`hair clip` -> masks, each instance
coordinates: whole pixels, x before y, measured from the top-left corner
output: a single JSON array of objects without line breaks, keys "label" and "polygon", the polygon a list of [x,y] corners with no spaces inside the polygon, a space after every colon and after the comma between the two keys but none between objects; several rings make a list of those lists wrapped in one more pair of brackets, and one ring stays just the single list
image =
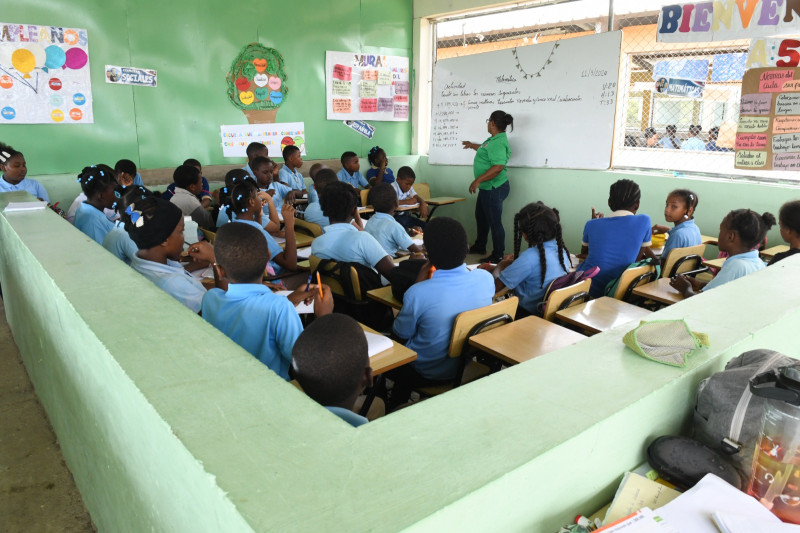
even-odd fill
[{"label": "hair clip", "polygon": [[694,195],[690,193],[688,196],[690,201],[694,201]]},{"label": "hair clip", "polygon": [[238,194],[236,199],[237,201],[241,201],[243,197],[243,195],[242,194]]},{"label": "hair clip", "polygon": [[111,209],[116,210],[118,206],[118,202],[116,201],[112,203]]},{"label": "hair clip", "polygon": [[144,219],[141,212],[134,209],[133,210],[134,204],[130,204],[126,209],[125,212],[130,218],[131,222],[137,227],[142,227],[144,223]]},{"label": "hair clip", "polygon": [[12,156],[8,153],[9,152],[3,151],[1,152],[0,153],[0,162],[4,163]]},{"label": "hair clip", "polygon": [[96,165],[90,165],[90,168],[96,168]]},{"label": "hair clip", "polygon": [[119,191],[115,190],[114,193],[116,198],[121,198],[121,193],[120,195]]},{"label": "hair clip", "polygon": [[225,188],[224,186],[222,190],[223,194],[228,194],[228,187],[226,186]]},{"label": "hair clip", "polygon": [[100,172],[100,176],[103,176],[104,178],[104,171],[101,170]]},{"label": "hair clip", "polygon": [[79,175],[76,180],[79,183],[81,183],[82,179],[82,175]]}]

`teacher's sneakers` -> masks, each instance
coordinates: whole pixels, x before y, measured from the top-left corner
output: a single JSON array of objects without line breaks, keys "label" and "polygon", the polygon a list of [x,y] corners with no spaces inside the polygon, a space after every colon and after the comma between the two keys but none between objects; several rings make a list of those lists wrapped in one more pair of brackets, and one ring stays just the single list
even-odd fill
[{"label": "teacher's sneakers", "polygon": [[478,247],[477,245],[473,245],[469,248],[468,253],[471,254],[485,254],[486,250],[485,246],[483,247]]}]

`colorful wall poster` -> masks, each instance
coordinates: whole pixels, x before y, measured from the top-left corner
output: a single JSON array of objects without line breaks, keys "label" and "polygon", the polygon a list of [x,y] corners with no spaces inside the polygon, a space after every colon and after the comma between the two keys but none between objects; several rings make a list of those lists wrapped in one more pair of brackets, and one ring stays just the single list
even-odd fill
[{"label": "colorful wall poster", "polygon": [[246,158],[246,147],[253,142],[262,142],[268,149],[270,157],[281,157],[283,148],[289,145],[295,145],[299,147],[302,155],[306,155],[305,129],[303,121],[292,123],[253,124],[243,125],[221,125],[221,141],[224,157],[233,157]]},{"label": "colorful wall poster", "polygon": [[133,67],[127,67],[111,65],[105,65],[106,83],[115,84],[137,85],[138,86],[157,87],[157,71],[152,69],[145,69]]},{"label": "colorful wall poster", "polygon": [[800,68],[775,68],[751,69],[746,71],[742,83],[742,95],[740,103],[740,116],[736,134],[735,167],[752,170],[779,170],[800,171]]},{"label": "colorful wall poster", "polygon": [[93,123],[91,84],[88,49],[88,32],[84,29],[0,22],[0,124],[22,124],[43,123],[52,124]]},{"label": "colorful wall poster", "polygon": [[347,52],[326,51],[326,84],[327,120],[408,121],[409,117],[410,83],[409,70],[409,61],[407,57]]},{"label": "colorful wall poster", "polygon": [[289,92],[286,83],[288,77],[282,55],[275,49],[264,46],[259,43],[250,43],[242,49],[233,61],[226,77],[229,101],[236,107],[242,110],[250,124],[275,123],[278,109],[287,99]]},{"label": "colorful wall poster", "polygon": [[659,14],[657,26],[657,42],[707,42],[793,34],[800,33],[800,2],[796,0],[717,0],[681,3],[663,6]]},{"label": "colorful wall poster", "polygon": [[703,92],[705,85],[705,81],[677,78],[660,77],[656,81],[655,87],[657,92],[671,96],[685,97],[698,99],[702,98]]}]

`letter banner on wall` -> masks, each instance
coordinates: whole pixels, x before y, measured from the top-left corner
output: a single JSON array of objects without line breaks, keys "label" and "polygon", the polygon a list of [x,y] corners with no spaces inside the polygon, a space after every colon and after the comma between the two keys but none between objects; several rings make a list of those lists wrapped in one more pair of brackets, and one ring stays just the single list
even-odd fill
[{"label": "letter banner on wall", "polygon": [[295,145],[299,147],[302,155],[306,155],[304,122],[297,122],[293,123],[254,124],[242,125],[221,125],[221,138],[224,157],[246,157],[246,147],[253,142],[259,142],[265,144],[271,157],[280,157],[284,148],[289,145]]},{"label": "letter banner on wall", "polygon": [[0,22],[0,124],[26,124],[39,123],[54,124],[93,123],[91,84],[88,51],[88,31],[83,29]]},{"label": "letter banner on wall", "polygon": [[800,33],[800,0],[718,0],[713,1],[692,2],[663,6],[659,14],[657,29],[657,42],[708,42],[781,35],[788,35]]}]

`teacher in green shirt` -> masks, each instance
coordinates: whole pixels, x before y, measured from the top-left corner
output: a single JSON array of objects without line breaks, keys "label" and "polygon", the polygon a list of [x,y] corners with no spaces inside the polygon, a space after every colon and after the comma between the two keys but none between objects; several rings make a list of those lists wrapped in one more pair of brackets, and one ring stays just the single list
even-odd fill
[{"label": "teacher in green shirt", "polygon": [[481,260],[485,262],[498,263],[504,256],[505,233],[502,223],[502,212],[503,202],[509,194],[510,188],[506,171],[506,165],[510,157],[510,151],[506,131],[509,125],[513,131],[513,117],[500,109],[492,113],[487,121],[487,127],[490,137],[481,144],[473,143],[469,141],[462,141],[463,148],[476,150],[473,166],[474,178],[469,188],[470,195],[478,192],[475,214],[477,226],[477,237],[474,244],[470,247],[470,253],[485,254],[489,230],[491,230],[493,245],[492,254]]}]

